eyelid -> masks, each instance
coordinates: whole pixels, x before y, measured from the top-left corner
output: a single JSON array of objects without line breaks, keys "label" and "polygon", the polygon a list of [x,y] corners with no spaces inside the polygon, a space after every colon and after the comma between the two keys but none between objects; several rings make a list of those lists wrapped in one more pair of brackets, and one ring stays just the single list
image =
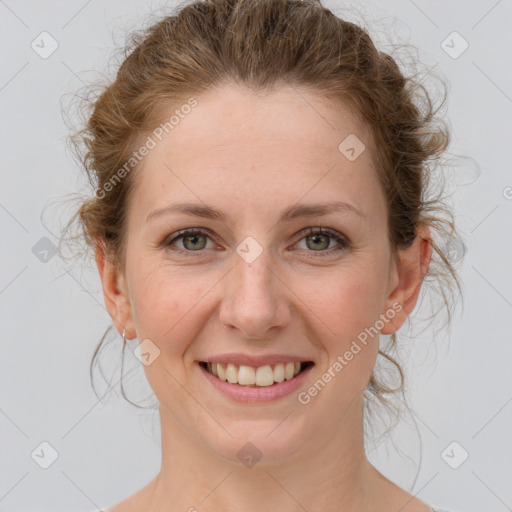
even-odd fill
[{"label": "eyelid", "polygon": [[[302,230],[295,235],[300,238],[293,244],[296,245],[308,236],[319,235],[325,235],[338,242],[338,246],[325,250],[317,251],[305,250],[310,253],[318,253],[318,256],[312,257],[325,257],[348,250],[352,245],[349,239],[343,234],[333,229],[320,226],[309,227]],[[216,236],[207,228],[198,227],[196,228],[187,228],[174,233],[164,238],[163,242],[160,244],[166,248],[171,247],[173,243],[184,238],[186,236],[192,236],[197,234],[201,235],[205,235],[213,241],[216,242]],[[185,253],[193,257],[202,256],[205,250],[204,248],[197,251],[193,251],[175,247],[171,250],[178,253]]]},{"label": "eyelid", "polygon": [[347,250],[352,247],[350,240],[343,234],[333,229],[320,226],[315,227],[310,227],[301,231],[296,235],[301,238],[293,245],[295,245],[303,240],[308,236],[319,235],[326,235],[337,242],[339,246],[331,247],[330,249],[319,251],[314,251],[310,250],[306,251],[313,255],[318,254],[312,257],[327,257],[331,255],[334,255]]},{"label": "eyelid", "polygon": [[[160,245],[167,247],[171,246],[175,242],[182,239],[186,236],[192,236],[196,234],[202,235],[206,235],[210,240],[215,241],[216,237],[206,228],[199,227],[197,228],[188,228],[175,232],[170,235],[165,237]],[[178,252],[185,252],[189,254],[193,254],[195,252],[199,253],[204,252],[204,249],[197,251],[190,251],[179,248],[174,248]]]}]

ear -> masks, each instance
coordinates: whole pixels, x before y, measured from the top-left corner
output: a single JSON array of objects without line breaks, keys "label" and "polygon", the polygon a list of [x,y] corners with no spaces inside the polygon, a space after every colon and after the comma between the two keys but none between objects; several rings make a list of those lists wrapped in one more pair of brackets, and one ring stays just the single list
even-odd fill
[{"label": "ear", "polygon": [[132,339],[136,337],[130,303],[127,291],[125,277],[121,271],[119,263],[113,260],[109,255],[109,251],[104,241],[97,239],[95,246],[96,263],[98,268],[103,289],[103,293],[106,307],[113,321],[116,328],[121,336],[125,329],[125,335],[127,339]]},{"label": "ear", "polygon": [[387,297],[386,304],[386,311],[392,310],[396,313],[385,325],[381,331],[382,334],[391,334],[397,331],[401,327],[416,305],[420,290],[431,259],[431,240],[430,231],[427,226],[422,226],[417,227],[417,235],[410,247],[406,249],[398,251],[398,260],[391,262],[393,266],[391,276],[392,288]]}]

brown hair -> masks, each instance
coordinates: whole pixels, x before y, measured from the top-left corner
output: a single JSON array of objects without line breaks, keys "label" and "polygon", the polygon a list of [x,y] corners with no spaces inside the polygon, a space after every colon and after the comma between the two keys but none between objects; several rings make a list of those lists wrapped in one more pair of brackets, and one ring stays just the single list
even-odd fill
[{"label": "brown hair", "polygon": [[[126,208],[133,181],[133,170],[120,180],[115,175],[130,159],[145,135],[161,122],[170,105],[178,105],[216,85],[232,81],[255,90],[269,90],[282,84],[309,88],[329,99],[349,106],[364,120],[371,131],[372,144],[381,182],[388,204],[389,242],[394,251],[408,247],[416,237],[419,223],[429,227],[432,238],[433,257],[425,280],[438,286],[449,316],[452,304],[449,298],[454,283],[460,288],[455,270],[445,253],[446,244],[454,235],[453,216],[439,193],[433,197],[429,185],[436,165],[449,143],[449,132],[439,119],[424,85],[412,76],[406,77],[390,55],[377,50],[368,33],[357,25],[339,18],[317,0],[198,0],[182,7],[177,13],[165,17],[148,28],[132,34],[124,50],[125,58],[113,82],[102,90],[101,95],[87,106],[92,112],[85,127],[70,138],[76,147],[86,146],[81,161],[94,188],[101,191],[83,202],[68,226],[78,219],[88,246],[93,248],[99,240],[106,245],[115,261],[123,265]],[[397,339],[393,334],[390,349],[379,353],[399,370],[400,384],[396,389],[372,375],[367,391],[385,403],[385,396],[403,388],[403,372],[390,353]],[[95,350],[91,368],[102,343]]]}]

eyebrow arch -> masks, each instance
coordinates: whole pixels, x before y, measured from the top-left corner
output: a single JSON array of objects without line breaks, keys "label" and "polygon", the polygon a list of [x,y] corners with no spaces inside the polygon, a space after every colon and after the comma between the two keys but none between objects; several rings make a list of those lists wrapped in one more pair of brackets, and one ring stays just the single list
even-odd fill
[{"label": "eyebrow arch", "polygon": [[[351,204],[339,201],[324,203],[302,204],[293,205],[282,211],[279,218],[279,222],[286,222],[301,217],[313,217],[326,215],[333,212],[343,212],[355,214],[363,218],[367,217]],[[194,216],[225,222],[228,218],[223,212],[216,210],[208,206],[194,203],[174,203],[174,204],[151,211],[146,218],[146,222],[155,217],[174,212],[179,212]]]}]

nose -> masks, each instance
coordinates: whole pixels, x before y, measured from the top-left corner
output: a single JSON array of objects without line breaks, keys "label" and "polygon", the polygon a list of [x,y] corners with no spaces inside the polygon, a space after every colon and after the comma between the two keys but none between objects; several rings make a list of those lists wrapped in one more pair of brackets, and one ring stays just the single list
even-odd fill
[{"label": "nose", "polygon": [[229,272],[224,281],[222,304],[220,310],[220,322],[231,329],[238,329],[243,337],[250,339],[267,339],[288,324],[291,315],[286,286],[268,255],[268,251],[264,250],[255,260],[249,263],[237,254],[234,255],[234,268]]}]

